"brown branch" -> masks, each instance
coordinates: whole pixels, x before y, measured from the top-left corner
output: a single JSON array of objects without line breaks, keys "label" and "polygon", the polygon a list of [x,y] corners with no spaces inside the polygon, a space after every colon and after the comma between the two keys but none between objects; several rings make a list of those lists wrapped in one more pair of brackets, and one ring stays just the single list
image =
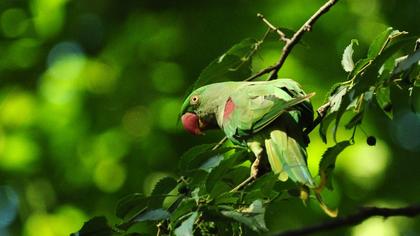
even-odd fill
[{"label": "brown branch", "polygon": [[358,224],[371,217],[376,216],[381,216],[385,218],[393,216],[399,216],[414,217],[420,215],[420,205],[413,205],[401,208],[389,208],[369,207],[361,208],[359,212],[348,216],[337,218],[333,220],[324,223],[311,226],[299,229],[286,231],[275,235],[280,236],[288,236],[307,235],[317,233],[324,231],[328,231],[342,227],[349,226],[353,226]]},{"label": "brown branch", "polygon": [[[314,13],[301,27],[292,37],[291,39],[288,39],[284,47],[283,47],[281,55],[277,63],[274,65],[266,68],[246,79],[245,81],[249,81],[268,73],[272,72],[268,80],[277,79],[277,74],[280,69],[284,63],[287,57],[290,53],[294,46],[299,42],[302,37],[304,33],[310,31],[315,23],[319,18],[321,16],[327,12],[338,0],[329,0]],[[269,25],[270,28],[275,29],[278,34],[277,28],[270,23],[266,20],[265,23]],[[284,32],[279,31],[282,33]]]},{"label": "brown branch", "polygon": [[274,31],[280,36],[280,40],[286,42],[284,43],[288,43],[291,40],[286,37],[285,33],[284,33],[278,28],[272,25],[262,14],[258,13],[257,16],[258,17],[273,31]]}]

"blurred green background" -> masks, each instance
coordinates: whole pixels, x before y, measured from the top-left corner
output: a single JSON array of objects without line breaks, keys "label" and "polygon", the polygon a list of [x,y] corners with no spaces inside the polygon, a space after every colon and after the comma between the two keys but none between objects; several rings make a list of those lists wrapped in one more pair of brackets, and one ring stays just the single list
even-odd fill
[{"label": "blurred green background", "polygon": [[[267,27],[256,17],[256,13],[262,13],[275,25],[296,30],[324,1],[317,0],[283,1],[268,0],[194,1],[130,0],[126,1],[96,0],[0,0],[0,235],[18,235],[35,236],[66,235],[79,229],[84,221],[96,215],[104,215],[115,223],[114,209],[119,198],[134,192],[148,193],[159,178],[170,175],[176,176],[177,160],[184,151],[196,144],[214,142],[222,135],[215,131],[204,137],[193,137],[183,131],[177,121],[180,105],[185,93],[205,66],[235,43],[247,37],[261,38]],[[389,120],[374,106],[362,127],[366,133],[377,137],[377,145],[373,147],[366,145],[366,136],[360,129],[356,136],[356,144],[346,150],[338,159],[334,192],[327,193],[327,201],[339,207],[343,214],[354,211],[360,205],[372,205],[397,207],[420,200],[420,114],[410,112],[405,91],[394,90],[392,95],[395,100],[394,122]],[[280,77],[290,77],[300,82],[309,93],[315,90],[314,107],[321,105],[326,93],[335,82],[344,80],[346,75],[340,64],[342,51],[352,38],[360,39],[354,57],[363,56],[374,37],[389,26],[416,34],[420,34],[420,1],[342,0],[317,22],[312,32],[305,35],[303,44],[296,47],[280,72]],[[408,218],[393,218],[385,221],[373,217],[357,227],[341,230],[340,235],[416,235],[420,233],[420,221]],[[266,214],[268,226],[276,231],[316,223],[326,216],[305,213],[316,210],[286,202]],[[254,71],[273,64],[280,56],[280,45],[271,42],[264,47],[254,61]],[[309,150],[309,163],[312,173],[317,173],[318,161],[327,147],[314,130]],[[415,108],[420,108],[420,97],[415,93],[413,100]],[[341,139],[347,138],[349,133],[340,131]]]}]

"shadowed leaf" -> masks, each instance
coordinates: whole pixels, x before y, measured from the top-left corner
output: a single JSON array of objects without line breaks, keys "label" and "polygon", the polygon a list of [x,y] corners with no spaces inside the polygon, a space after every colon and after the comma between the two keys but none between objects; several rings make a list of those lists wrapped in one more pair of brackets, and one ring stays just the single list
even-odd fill
[{"label": "shadowed leaf", "polygon": [[334,146],[327,149],[325,153],[323,155],[319,165],[319,174],[321,177],[322,181],[324,181],[325,185],[328,189],[333,190],[332,181],[331,175],[335,167],[335,163],[338,155],[347,147],[351,145],[350,141],[343,141],[338,143]]},{"label": "shadowed leaf", "polygon": [[71,236],[95,236],[99,235],[104,236],[110,236],[114,234],[115,233],[113,229],[109,226],[105,217],[103,216],[99,216],[93,218],[86,222],[84,224],[80,231],[76,233],[72,233]]},{"label": "shadowed leaf", "polygon": [[207,84],[218,82],[227,81],[238,80],[242,80],[246,78],[251,75],[251,59],[254,51],[258,42],[255,39],[247,38],[236,44],[220,57],[212,61],[201,73],[194,85],[194,88],[197,88]]}]

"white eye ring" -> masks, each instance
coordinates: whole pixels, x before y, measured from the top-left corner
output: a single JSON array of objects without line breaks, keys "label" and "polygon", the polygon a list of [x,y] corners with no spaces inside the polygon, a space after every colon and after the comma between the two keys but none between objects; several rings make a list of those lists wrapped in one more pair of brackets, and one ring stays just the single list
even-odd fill
[{"label": "white eye ring", "polygon": [[199,97],[196,95],[195,95],[191,97],[190,102],[193,106],[194,105],[198,104],[199,100]]}]

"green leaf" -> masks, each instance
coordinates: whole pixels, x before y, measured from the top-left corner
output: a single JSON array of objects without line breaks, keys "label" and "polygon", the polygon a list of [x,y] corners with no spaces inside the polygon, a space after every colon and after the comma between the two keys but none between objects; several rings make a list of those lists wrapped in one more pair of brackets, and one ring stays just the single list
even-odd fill
[{"label": "green leaf", "polygon": [[127,196],[119,200],[117,204],[116,211],[116,216],[122,219],[126,218],[129,214],[133,214],[143,212],[147,207],[149,200],[149,198],[144,196],[144,195],[139,193],[135,193]]},{"label": "green leaf", "polygon": [[329,125],[335,120],[337,112],[334,112],[327,114],[322,120],[320,124],[319,133],[323,142],[326,143],[327,143],[327,134]]},{"label": "green leaf", "polygon": [[198,216],[198,214],[197,212],[193,212],[185,221],[183,221],[181,225],[177,228],[176,228],[174,232],[176,236],[193,236],[193,226]]},{"label": "green leaf", "polygon": [[163,202],[166,197],[165,195],[172,191],[177,185],[177,181],[174,178],[170,177],[167,177],[160,179],[156,185],[155,186],[151,194],[150,200],[148,206],[150,208],[158,208],[162,207]]},{"label": "green leaf", "polygon": [[353,79],[360,74],[371,64],[373,60],[371,59],[365,58],[357,61],[355,66],[352,72],[350,73],[349,74],[348,79]]},{"label": "green leaf", "polygon": [[357,125],[359,125],[362,121],[364,113],[364,112],[362,109],[361,111],[355,114],[352,118],[345,126],[346,129],[351,129]]},{"label": "green leaf", "polygon": [[110,236],[114,234],[114,230],[108,225],[107,220],[104,216],[97,216],[84,223],[84,224],[80,230],[80,231],[76,233],[72,233],[71,236],[95,236],[99,235],[104,236]]},{"label": "green leaf", "polygon": [[197,88],[207,84],[218,82],[227,81],[238,80],[242,80],[246,78],[251,75],[251,62],[252,56],[255,51],[258,44],[258,40],[247,38],[236,44],[225,53],[221,56],[210,63],[201,73],[194,86],[194,88]]},{"label": "green leaf", "polygon": [[376,57],[382,50],[385,46],[386,42],[387,42],[389,37],[393,30],[393,29],[394,28],[390,27],[388,28],[377,36],[371,44],[368,51],[368,58],[371,58],[369,59]]},{"label": "green leaf", "polygon": [[218,166],[223,159],[225,157],[222,155],[217,155],[212,157],[202,164],[199,168],[207,172],[211,172],[211,170]]},{"label": "green leaf", "polygon": [[194,199],[190,198],[187,198],[183,199],[175,210],[171,213],[170,220],[172,226],[176,225],[177,220],[181,217],[193,211],[196,206],[196,202]]},{"label": "green leaf", "polygon": [[170,216],[169,212],[161,208],[158,209],[147,210],[145,210],[124,222],[115,226],[119,229],[125,231],[127,230],[135,224],[140,222],[151,221],[167,220]]},{"label": "green leaf", "polygon": [[343,97],[347,94],[348,88],[348,86],[343,85],[335,86],[337,85],[333,86],[335,87],[330,94],[328,100],[330,104],[330,107],[327,114],[322,120],[320,126],[320,130],[319,128],[320,135],[324,143],[327,143],[327,134],[329,125],[335,120],[337,116],[337,112],[340,108],[342,101]]},{"label": "green leaf", "polygon": [[407,32],[395,30],[392,29],[392,27],[390,27],[384,31],[380,34],[375,39],[370,46],[368,52],[368,57],[366,58],[372,59],[376,57],[381,54],[384,49],[394,40],[399,37],[407,34]]},{"label": "green leaf", "polygon": [[[379,71],[383,64],[392,56],[399,50],[404,47],[411,43],[414,43],[416,39],[415,37],[397,37],[400,36],[404,36],[406,34],[398,31],[398,33],[392,34],[391,33],[390,40],[386,42],[387,48],[381,51],[381,54],[374,59],[371,63],[367,65],[363,73],[358,74],[355,80],[355,84],[346,94],[343,98],[341,102],[340,106],[337,112],[336,123],[336,127],[338,127],[341,118],[344,113],[348,108],[350,104],[354,103],[358,98],[359,96],[367,91],[378,82]],[[333,133],[334,140],[336,140],[336,132]]]},{"label": "green leaf", "polygon": [[251,204],[248,207],[233,211],[221,211],[221,213],[225,216],[233,219],[239,222],[244,224],[253,230],[257,232],[269,231],[268,230],[266,226],[264,216],[265,212],[265,208],[263,205],[262,200],[258,199],[259,200],[256,200]]},{"label": "green leaf", "polygon": [[243,162],[247,160],[248,154],[249,153],[243,150],[240,150],[231,155],[230,155],[223,160],[221,162],[216,168],[214,168],[208,176],[206,182],[206,186],[207,192],[211,193],[213,189],[217,182],[218,183],[224,177],[227,172],[228,171],[236,165]]},{"label": "green leaf", "polygon": [[237,203],[240,199],[241,193],[237,191],[235,192],[225,192],[221,194],[215,198],[215,203],[218,205],[227,205],[231,206]]},{"label": "green leaf", "polygon": [[393,118],[393,112],[391,100],[390,95],[390,87],[379,87],[376,91],[376,95],[375,97],[377,102],[379,106],[387,116],[391,119]]},{"label": "green leaf", "polygon": [[328,189],[333,190],[331,175],[335,167],[336,158],[344,149],[350,145],[351,145],[351,141],[343,141],[338,143],[334,146],[333,147],[329,147],[323,155],[319,165],[319,176],[320,174],[322,180],[325,181],[325,185]]},{"label": "green leaf", "polygon": [[354,64],[353,59],[352,57],[354,52],[353,47],[354,44],[358,45],[358,41],[356,39],[352,39],[350,44],[346,47],[342,56],[341,65],[342,63],[343,69],[347,72],[351,72],[354,68]]},{"label": "green leaf", "polygon": [[169,218],[170,217],[170,213],[167,211],[161,208],[157,209],[155,209],[147,211],[141,214],[134,219],[135,222],[150,221],[165,220]]},{"label": "green leaf", "polygon": [[179,163],[179,167],[180,171],[184,174],[196,169],[200,168],[204,163],[210,159],[215,156],[221,155],[233,149],[235,149],[235,147],[225,147],[219,148],[215,150],[211,150],[214,146],[214,144],[205,144],[201,145],[195,146],[191,148],[181,156]]},{"label": "green leaf", "polygon": [[410,69],[414,64],[418,64],[420,60],[420,49],[417,49],[414,53],[406,56],[395,61],[397,62],[392,74],[398,74],[404,71],[406,71]]}]

